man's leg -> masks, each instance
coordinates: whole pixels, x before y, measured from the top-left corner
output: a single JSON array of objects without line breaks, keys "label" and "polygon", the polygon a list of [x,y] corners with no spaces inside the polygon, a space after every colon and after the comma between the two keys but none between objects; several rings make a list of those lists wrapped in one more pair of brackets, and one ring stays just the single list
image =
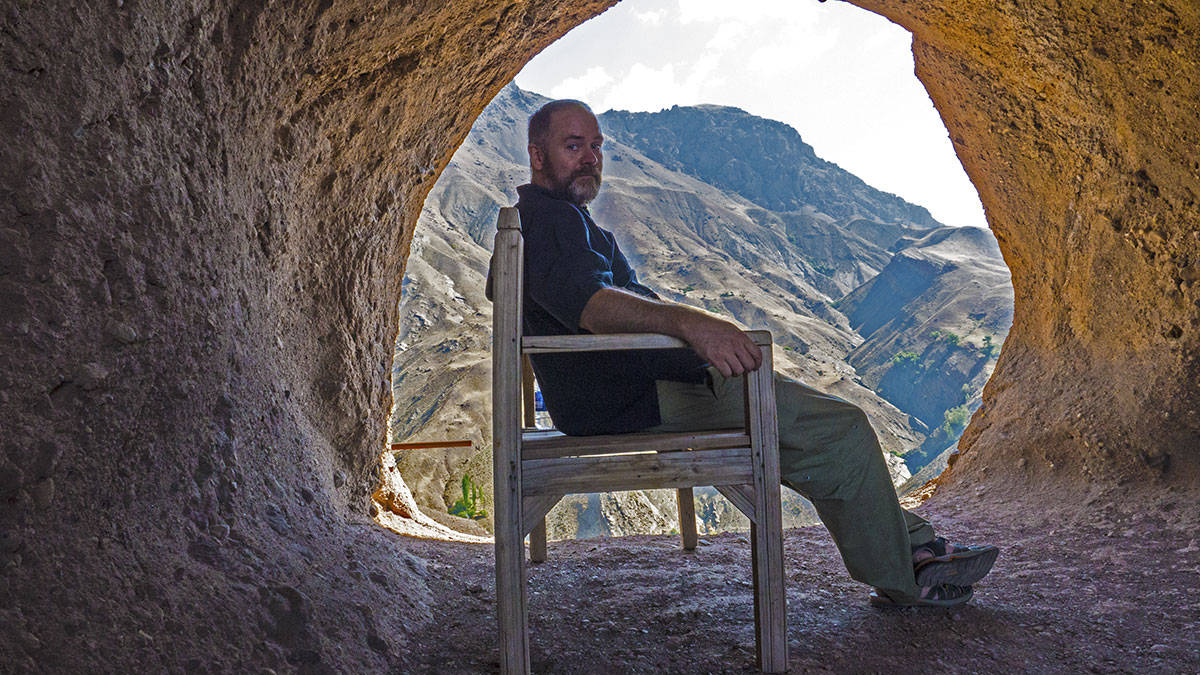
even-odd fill
[{"label": "man's leg", "polygon": [[[934,539],[933,528],[921,518],[900,508],[877,438],[864,413],[854,405],[801,384],[776,376],[782,482],[811,500],[835,542],[852,577],[883,591],[896,602],[914,601],[920,594],[913,572],[912,547]],[[742,378],[724,378],[711,368],[712,387],[659,381],[659,400],[663,423],[651,430],[662,431],[727,428],[743,424]]]}]

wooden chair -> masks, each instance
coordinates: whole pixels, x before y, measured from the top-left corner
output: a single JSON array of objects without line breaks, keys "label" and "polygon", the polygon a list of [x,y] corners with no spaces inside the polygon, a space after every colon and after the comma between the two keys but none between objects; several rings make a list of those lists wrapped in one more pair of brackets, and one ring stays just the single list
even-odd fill
[{"label": "wooden chair", "polygon": [[493,428],[495,549],[501,672],[528,674],[529,661],[524,537],[544,522],[545,514],[566,494],[664,488],[688,489],[700,485],[713,485],[750,519],[757,657],[760,669],[774,674],[787,671],[786,615],[782,558],[782,533],[776,413],[771,355],[771,336],[766,330],[747,333],[762,350],[763,366],[746,377],[747,421],[744,429],[682,433],[569,437],[554,431],[522,430],[522,382],[532,375],[523,368],[523,356],[534,353],[628,349],[663,349],[688,346],[682,340],[656,334],[521,337],[523,265],[523,242],[517,208],[501,208],[493,256]]}]

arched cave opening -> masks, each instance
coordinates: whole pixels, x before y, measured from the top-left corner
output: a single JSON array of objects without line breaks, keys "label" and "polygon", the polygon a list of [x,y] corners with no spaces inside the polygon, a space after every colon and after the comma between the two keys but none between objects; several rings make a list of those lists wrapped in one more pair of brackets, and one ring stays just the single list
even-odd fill
[{"label": "arched cave opening", "polygon": [[[861,8],[818,5],[728,14],[629,2],[588,23],[585,36],[565,38],[525,67],[525,72],[554,69],[569,85],[609,92],[607,103],[596,108],[609,131],[606,193],[593,207],[598,219],[612,227],[644,277],[667,298],[699,306],[775,332],[780,371],[856,402],[869,412],[880,432],[900,495],[908,496],[942,471],[982,393],[1012,319],[1012,292],[1007,269],[982,216],[958,205],[978,200],[965,175],[955,182],[952,146],[912,69],[908,32]],[[488,364],[490,305],[481,294],[497,210],[515,200],[515,186],[526,181],[523,121],[547,98],[512,83],[491,100],[425,200],[408,260],[394,370],[390,441],[402,444],[384,454],[383,519],[405,533],[417,524],[396,522],[388,505],[466,533],[486,536],[490,531],[491,474]],[[783,110],[842,138],[825,144],[862,165],[854,149],[870,145],[868,164],[880,176],[937,198],[938,211],[983,227],[950,230],[922,207],[871,186],[814,151],[796,132],[742,110],[662,98],[659,88],[682,94],[701,72],[674,71],[699,59],[704,77],[721,82],[736,71],[739,84],[761,69],[756,85],[778,102],[780,77],[805,94]],[[667,533],[676,530],[673,492],[571,497],[550,514],[550,538],[616,533]],[[712,489],[697,493],[701,533],[749,527],[746,520]],[[786,489],[785,512],[790,525],[817,523],[811,504]],[[820,46],[802,51],[791,71],[763,60],[795,45],[795,32]],[[764,107],[764,97],[746,96],[745,85],[707,94],[744,107]],[[401,448],[403,442],[462,438],[471,447]],[[654,80],[653,106],[631,94],[643,80]],[[877,46],[851,65],[841,56],[864,43]],[[611,111],[613,101],[643,106],[647,113]],[[920,158],[943,153],[953,169]],[[562,89],[561,80],[547,79],[544,90]],[[648,39],[674,48],[651,50]]]},{"label": "arched cave opening", "polygon": [[[0,16],[0,134],[0,364],[0,499],[0,657],[19,671],[371,672],[420,668],[480,640],[491,623],[486,601],[466,605],[459,628],[440,623],[438,583],[487,566],[485,559],[433,550],[383,532],[368,516],[387,404],[399,283],[422,201],[483,106],[535,53],[612,2],[455,2],[143,3],[10,3]],[[816,666],[876,652],[880,635],[894,637],[904,657],[979,669],[994,665],[1073,669],[1135,667],[1194,670],[1194,617],[1183,582],[1195,567],[1200,435],[1200,285],[1200,228],[1197,103],[1199,15],[1189,3],[968,3],[859,1],[913,32],[916,66],[983,201],[1014,281],[1014,325],[955,465],[932,504],[951,523],[983,510],[1014,561],[991,601],[1005,611],[971,615],[961,628],[990,627],[949,649],[921,642],[891,619],[856,614],[805,633],[804,648]],[[819,616],[828,596],[796,590],[796,616]],[[802,579],[831,586],[840,603],[854,595],[814,562]],[[685,638],[672,653],[701,670],[709,648]],[[586,644],[578,654],[548,650],[548,661],[607,665]],[[931,618],[921,626],[936,636],[948,625]],[[704,615],[681,610],[679,627]],[[625,646],[632,634],[600,636]],[[555,644],[581,645],[565,632]]]}]

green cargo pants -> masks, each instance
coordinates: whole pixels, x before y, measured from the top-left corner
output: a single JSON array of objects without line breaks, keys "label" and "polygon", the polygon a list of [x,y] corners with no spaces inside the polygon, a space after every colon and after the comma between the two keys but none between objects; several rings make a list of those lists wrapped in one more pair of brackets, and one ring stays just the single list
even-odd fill
[{"label": "green cargo pants", "polygon": [[[780,446],[781,482],[810,500],[830,533],[852,578],[878,589],[896,601],[914,600],[919,594],[914,575],[911,548],[934,539],[933,527],[926,521],[900,507],[878,440],[864,412],[852,403],[775,374]],[[743,378],[725,378],[714,368],[709,368],[710,385],[657,381],[662,424],[646,431],[668,432],[738,427],[744,423]]]}]

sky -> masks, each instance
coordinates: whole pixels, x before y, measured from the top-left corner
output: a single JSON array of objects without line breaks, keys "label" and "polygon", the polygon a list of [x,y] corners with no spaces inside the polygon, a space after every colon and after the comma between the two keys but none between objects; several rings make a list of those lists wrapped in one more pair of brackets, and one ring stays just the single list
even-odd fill
[{"label": "sky", "polygon": [[944,125],[914,72],[910,33],[880,16],[841,2],[806,0],[627,0],[571,31],[528,63],[516,78],[519,87],[554,98],[583,99],[598,113],[611,109],[655,112],[675,105],[718,104],[737,107],[759,116],[788,123],[822,157],[859,176],[870,185],[925,207],[946,225],[986,227],[982,206],[954,151]]}]

